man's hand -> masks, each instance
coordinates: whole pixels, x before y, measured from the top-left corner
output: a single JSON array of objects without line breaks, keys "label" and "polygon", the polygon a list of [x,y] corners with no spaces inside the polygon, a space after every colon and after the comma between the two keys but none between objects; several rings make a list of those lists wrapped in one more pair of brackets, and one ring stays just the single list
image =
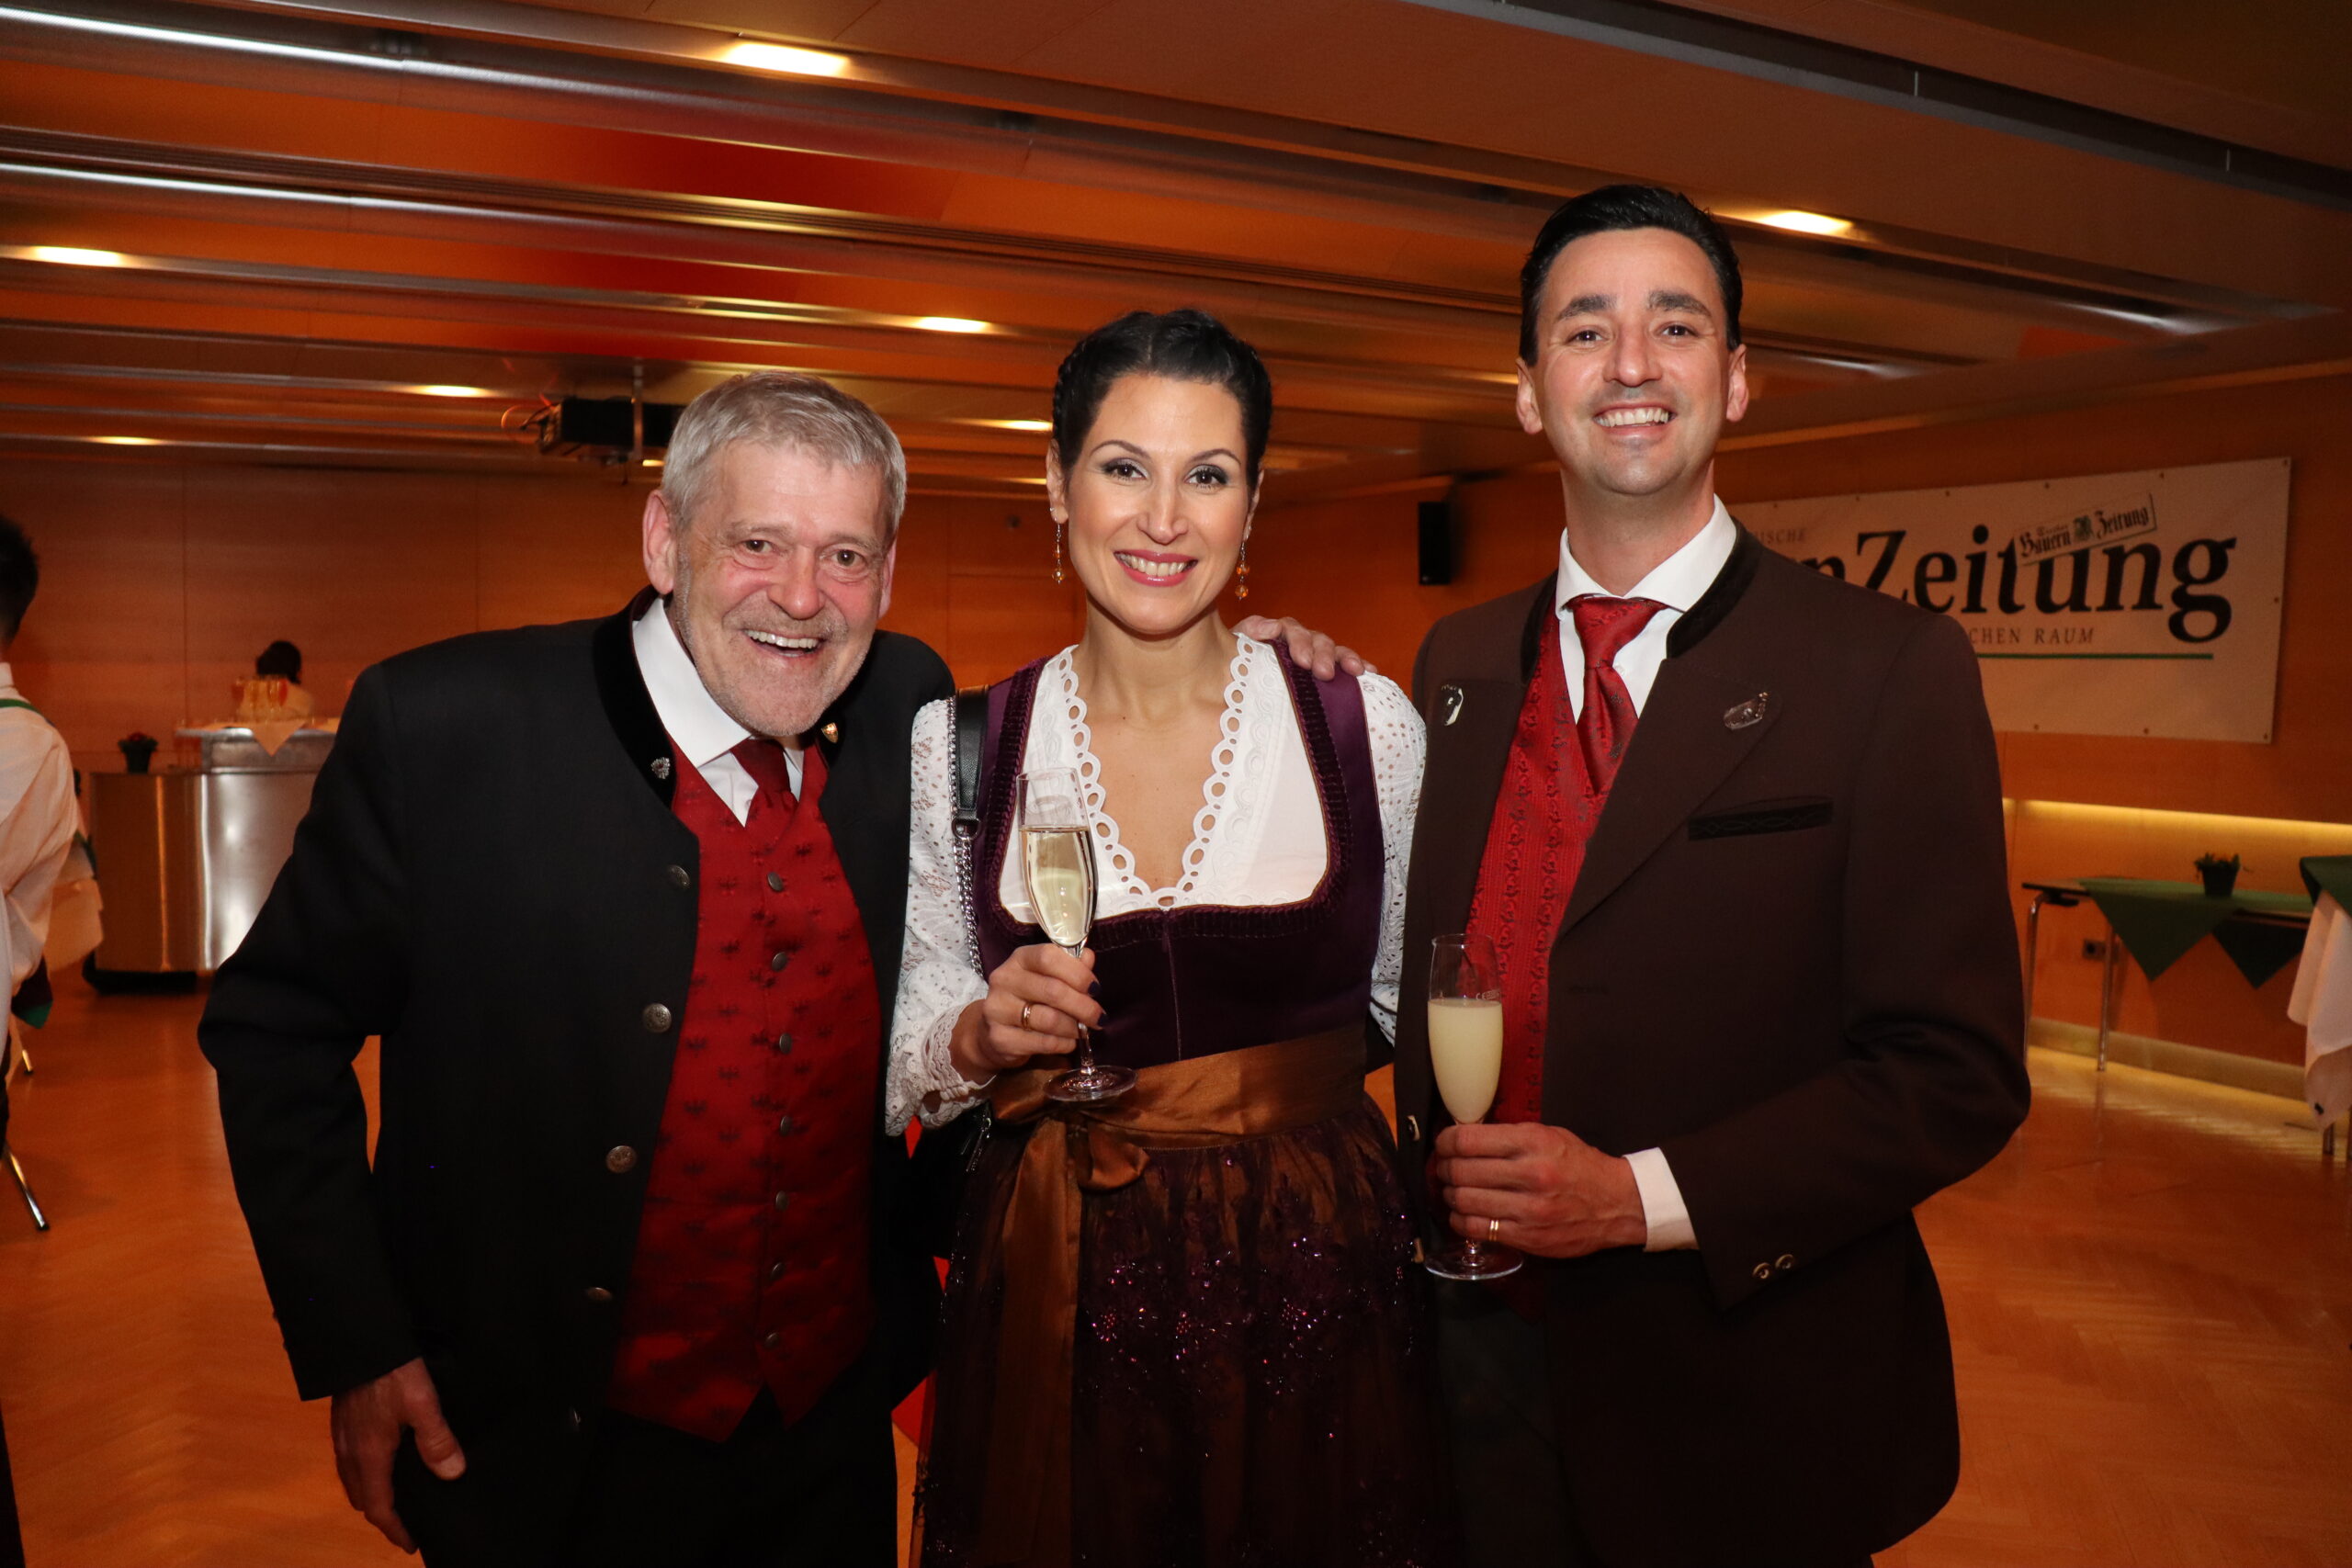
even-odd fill
[{"label": "man's hand", "polygon": [[1293,618],[1253,615],[1238,620],[1234,628],[1238,634],[1263,642],[1284,641],[1295,663],[1311,669],[1318,680],[1331,680],[1340,668],[1356,676],[1377,672],[1373,665],[1352,650],[1338,644],[1327,635],[1310,630]]},{"label": "man's hand", "polygon": [[1565,1129],[1542,1123],[1451,1125],[1437,1137],[1430,1173],[1440,1183],[1455,1233],[1479,1241],[1494,1240],[1536,1257],[1573,1258],[1612,1247],[1645,1245],[1648,1227],[1631,1166],[1625,1159],[1602,1154]]},{"label": "man's hand", "polygon": [[465,1472],[466,1461],[454,1435],[443,1418],[433,1382],[420,1357],[371,1382],[332,1396],[331,1431],[338,1474],[350,1504],[401,1551],[413,1553],[417,1550],[392,1505],[391,1465],[404,1428],[414,1430],[419,1455],[430,1472],[443,1481],[454,1481]]}]

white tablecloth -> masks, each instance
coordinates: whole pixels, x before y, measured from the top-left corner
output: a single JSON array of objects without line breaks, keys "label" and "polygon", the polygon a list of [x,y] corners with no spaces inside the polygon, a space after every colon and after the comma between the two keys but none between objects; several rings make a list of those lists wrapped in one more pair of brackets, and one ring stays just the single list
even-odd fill
[{"label": "white tablecloth", "polygon": [[2352,1109],[2352,919],[2332,896],[2324,892],[2319,895],[2288,1009],[2290,1021],[2306,1026],[2306,1095],[2324,1125]]}]

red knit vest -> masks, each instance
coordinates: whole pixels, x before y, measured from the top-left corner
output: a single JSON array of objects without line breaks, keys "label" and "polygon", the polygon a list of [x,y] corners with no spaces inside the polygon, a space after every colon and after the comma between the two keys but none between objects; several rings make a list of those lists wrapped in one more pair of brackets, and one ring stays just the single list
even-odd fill
[{"label": "red knit vest", "polygon": [[1483,852],[1468,930],[1491,941],[1501,970],[1505,1045],[1496,1103],[1489,1121],[1541,1122],[1551,953],[1605,796],[1594,795],[1577,739],[1575,712],[1562,660],[1560,618],[1547,615]]},{"label": "red knit vest", "polygon": [[807,751],[800,807],[787,814],[764,802],[741,825],[693,767],[681,767],[674,808],[701,845],[695,958],[639,1232],[607,1403],[614,1408],[715,1441],[730,1435],[765,1386],[787,1423],[806,1413],[865,1346],[873,1315],[868,1264],[870,1170],[882,1033],[874,973],[859,913],[819,808],[825,770],[815,748]]}]

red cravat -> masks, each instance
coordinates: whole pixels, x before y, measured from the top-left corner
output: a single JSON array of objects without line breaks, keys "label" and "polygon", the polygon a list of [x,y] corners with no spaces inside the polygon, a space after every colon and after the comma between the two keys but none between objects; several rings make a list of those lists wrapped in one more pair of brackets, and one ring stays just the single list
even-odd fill
[{"label": "red cravat", "polygon": [[1568,605],[1583,651],[1585,669],[1582,706],[1577,724],[1577,740],[1583,753],[1589,787],[1594,795],[1605,801],[1638,717],[1623,680],[1612,664],[1615,657],[1665,605],[1650,600],[1611,598],[1590,594],[1575,597]]},{"label": "red cravat", "polygon": [[786,756],[777,741],[756,736],[747,739],[730,750],[759,787],[745,822],[747,827],[767,811],[782,811],[787,821],[798,804],[791,787]]}]

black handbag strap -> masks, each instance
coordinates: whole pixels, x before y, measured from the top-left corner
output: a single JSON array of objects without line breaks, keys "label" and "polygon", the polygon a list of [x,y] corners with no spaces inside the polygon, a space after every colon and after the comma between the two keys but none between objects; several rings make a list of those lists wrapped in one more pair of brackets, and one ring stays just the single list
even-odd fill
[{"label": "black handbag strap", "polygon": [[[959,886],[963,898],[967,936],[967,958],[976,973],[983,973],[978,941],[978,905],[975,893],[974,862],[980,826],[979,794],[988,716],[988,688],[960,688],[954,700],[955,802],[953,818]],[[946,1216],[933,1225],[933,1252],[943,1258],[952,1254],[956,1214],[960,1207],[964,1181],[976,1168],[990,1134],[993,1119],[989,1103],[984,1099],[956,1121],[947,1140],[927,1132],[918,1147],[936,1144],[947,1157],[961,1148],[961,1177],[948,1179]]]},{"label": "black handbag strap", "polygon": [[988,715],[988,690],[985,686],[959,689],[954,700],[954,752],[956,793],[953,823],[960,847],[967,858],[980,826],[978,801],[982,755]]}]

